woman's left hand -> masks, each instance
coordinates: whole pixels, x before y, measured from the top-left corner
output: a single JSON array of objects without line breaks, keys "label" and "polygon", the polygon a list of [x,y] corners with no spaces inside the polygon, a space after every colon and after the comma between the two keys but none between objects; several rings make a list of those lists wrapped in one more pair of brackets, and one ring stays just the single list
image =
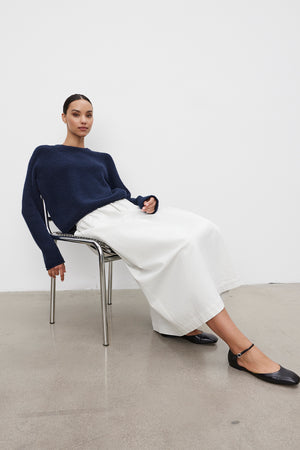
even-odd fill
[{"label": "woman's left hand", "polygon": [[154,212],[156,205],[156,199],[154,197],[150,197],[148,200],[144,201],[144,205],[142,209],[145,213],[152,214]]}]

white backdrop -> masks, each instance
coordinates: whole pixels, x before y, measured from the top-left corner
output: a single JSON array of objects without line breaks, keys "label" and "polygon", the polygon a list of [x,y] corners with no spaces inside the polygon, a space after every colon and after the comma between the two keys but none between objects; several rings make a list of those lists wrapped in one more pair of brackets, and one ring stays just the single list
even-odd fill
[{"label": "white backdrop", "polygon": [[[130,0],[50,1],[27,0],[8,2],[1,7],[1,151],[1,291],[48,289],[48,278],[40,251],[34,243],[21,215],[21,196],[28,161],[35,147],[41,144],[63,143],[66,128],[59,118],[65,98],[74,93],[83,93],[93,101],[95,114],[94,128],[85,145],[92,149],[112,153],[121,177],[133,195],[155,193],[162,203],[192,210],[217,223],[222,231],[236,268],[245,283],[300,282],[299,148],[300,4],[297,0],[208,1],[192,0]],[[61,248],[67,264],[67,280],[58,289],[94,288],[98,285],[96,257],[89,249],[62,243]],[[122,262],[116,264],[114,288],[136,287]]]}]

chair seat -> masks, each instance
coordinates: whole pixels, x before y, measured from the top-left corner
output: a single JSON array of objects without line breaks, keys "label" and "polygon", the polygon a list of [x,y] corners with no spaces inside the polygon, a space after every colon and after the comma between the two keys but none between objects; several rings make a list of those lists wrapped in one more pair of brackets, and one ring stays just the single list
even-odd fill
[{"label": "chair seat", "polygon": [[97,239],[91,238],[84,238],[75,236],[72,234],[65,233],[59,232],[52,232],[51,234],[55,239],[60,240],[72,242],[76,242],[77,241],[78,243],[82,242],[91,246],[92,248],[94,242],[98,243],[101,247],[103,251],[104,255],[105,261],[121,259],[119,255],[109,246],[104,242]]}]

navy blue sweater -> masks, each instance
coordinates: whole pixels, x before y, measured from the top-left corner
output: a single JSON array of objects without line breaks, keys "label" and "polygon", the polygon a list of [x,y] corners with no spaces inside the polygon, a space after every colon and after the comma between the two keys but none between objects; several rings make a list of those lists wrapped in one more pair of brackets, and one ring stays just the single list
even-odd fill
[{"label": "navy blue sweater", "polygon": [[[49,234],[45,225],[41,195],[44,199],[51,217],[58,228],[65,233],[74,230],[76,223],[87,214],[100,207],[121,199],[127,199],[142,209],[144,201],[151,196],[131,198],[131,194],[121,181],[112,157],[106,153],[94,152],[89,149],[62,145],[44,145],[36,148],[29,162],[23,193],[22,204],[22,213],[25,220],[35,241],[42,251],[47,270],[64,262],[63,258],[53,239]],[[153,195],[157,199],[155,213],[158,207],[158,199]]]}]

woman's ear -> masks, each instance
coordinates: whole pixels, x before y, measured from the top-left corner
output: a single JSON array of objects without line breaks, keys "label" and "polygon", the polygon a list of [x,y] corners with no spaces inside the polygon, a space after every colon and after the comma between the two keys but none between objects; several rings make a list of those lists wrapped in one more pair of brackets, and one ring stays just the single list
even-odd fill
[{"label": "woman's ear", "polygon": [[66,120],[66,116],[63,112],[62,115],[62,119],[64,123],[68,122]]}]

